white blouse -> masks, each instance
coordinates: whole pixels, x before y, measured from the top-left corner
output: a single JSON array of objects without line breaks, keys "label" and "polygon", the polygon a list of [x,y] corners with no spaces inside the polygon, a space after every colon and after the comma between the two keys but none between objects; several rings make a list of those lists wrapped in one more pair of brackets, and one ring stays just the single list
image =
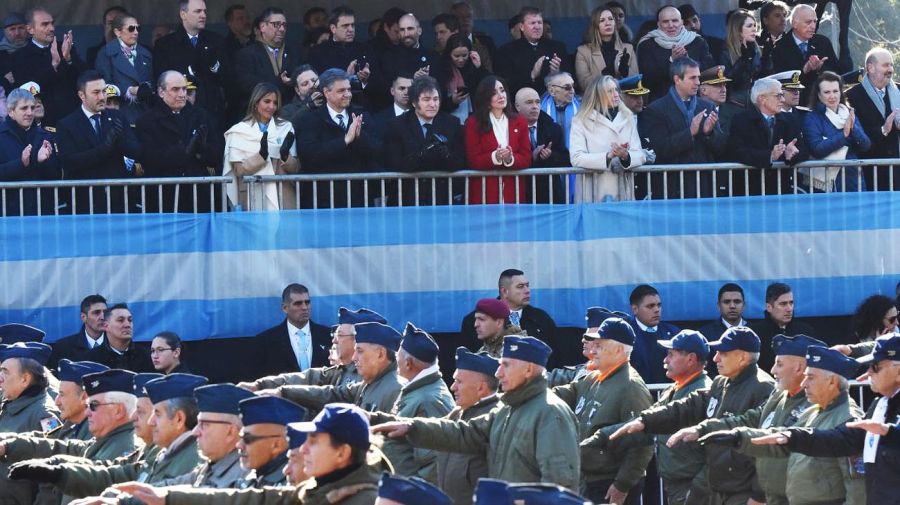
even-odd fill
[{"label": "white blouse", "polygon": [[[492,125],[492,130],[498,145],[498,149],[504,148],[509,146],[509,134],[508,119],[505,113],[498,118],[497,118],[491,113],[488,114]],[[492,160],[495,165],[503,165],[508,167],[514,165],[514,159],[508,163],[501,163],[497,157],[495,151],[491,156]]]}]

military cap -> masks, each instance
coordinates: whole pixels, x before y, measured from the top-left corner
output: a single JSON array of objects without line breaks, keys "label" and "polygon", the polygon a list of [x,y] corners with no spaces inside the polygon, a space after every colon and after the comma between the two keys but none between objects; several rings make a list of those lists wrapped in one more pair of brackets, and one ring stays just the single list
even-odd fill
[{"label": "military cap", "polygon": [[46,332],[32,326],[20,323],[9,323],[0,326],[0,343],[7,344],[13,344],[19,342],[42,342]]},{"label": "military cap", "polygon": [[490,376],[494,376],[499,365],[499,361],[492,357],[486,353],[474,353],[462,346],[457,348],[455,356],[456,358],[456,369],[468,370],[484,374]]},{"label": "military cap", "polygon": [[617,317],[613,317],[605,320],[600,326],[597,332],[585,333],[584,338],[588,340],[607,339],[614,340],[626,345],[633,346],[635,339],[635,332],[631,325],[624,319]]},{"label": "military cap", "polygon": [[58,372],[57,376],[60,381],[73,382],[81,384],[82,380],[85,375],[104,371],[110,369],[105,365],[90,361],[72,361],[68,359],[61,359],[58,365]]},{"label": "military cap", "polygon": [[861,68],[840,75],[843,82],[845,89],[854,85],[858,83],[861,83],[865,75],[865,70]]},{"label": "military cap", "polygon": [[193,393],[198,405],[198,410],[202,412],[229,414],[240,415],[240,410],[238,405],[240,401],[254,396],[252,392],[229,383],[221,383],[201,386],[196,388]]},{"label": "military cap", "polygon": [[452,500],[439,489],[430,483],[418,477],[405,477],[398,475],[392,475],[385,472],[381,477],[378,487],[378,497],[388,499],[406,505],[452,505]]},{"label": "military cap", "polygon": [[807,368],[816,368],[832,372],[848,379],[856,379],[858,371],[860,367],[860,363],[836,350],[830,349],[824,346],[814,345],[810,345],[806,352]]},{"label": "military cap", "polygon": [[138,373],[133,378],[133,393],[137,398],[147,397],[147,394],[144,388],[147,382],[164,376],[163,374],[155,373]]},{"label": "military cap", "polygon": [[368,322],[355,325],[357,343],[367,343],[380,345],[394,352],[398,350],[402,335],[395,329],[387,325],[376,322]]},{"label": "military cap", "polygon": [[765,78],[773,79],[779,81],[784,89],[797,90],[806,89],[800,81],[801,73],[799,70],[792,70],[790,71],[786,71],[771,75]]},{"label": "military cap", "polygon": [[303,445],[307,438],[307,433],[298,430],[294,427],[295,423],[291,423],[287,425],[287,433],[288,443],[289,449],[296,449]]},{"label": "military cap", "polygon": [[900,336],[893,335],[889,337],[881,337],[876,340],[874,349],[872,353],[857,359],[857,362],[864,364],[873,362],[877,362],[885,360],[900,361]]},{"label": "military cap", "polygon": [[474,311],[482,313],[494,319],[504,319],[510,316],[510,310],[507,304],[501,300],[494,298],[488,298],[484,299],[480,299],[477,303]]},{"label": "military cap", "polygon": [[708,343],[705,337],[700,332],[693,330],[686,329],[679,331],[671,340],[658,340],[657,343],[664,348],[682,351],[690,353],[694,353],[702,360],[707,358],[710,352]]},{"label": "military cap", "polygon": [[356,311],[350,310],[342,306],[339,310],[338,320],[339,324],[351,324],[353,325],[362,323],[375,322],[383,324],[387,323],[386,319],[376,312],[365,308],[361,308]]},{"label": "military cap", "polygon": [[29,92],[36,97],[40,96],[41,90],[41,86],[37,83],[33,81],[28,82],[23,84],[18,88]]},{"label": "military cap", "polygon": [[726,77],[724,72],[725,68],[723,65],[713,66],[702,71],[700,75],[700,84],[714,85],[727,83],[733,80],[727,77]]},{"label": "military cap", "polygon": [[46,364],[52,350],[50,346],[39,342],[18,342],[8,345],[0,344],[0,362],[4,361],[11,358],[26,358],[35,360],[42,365]]},{"label": "military cap", "polygon": [[788,355],[800,357],[806,357],[807,353],[807,348],[811,346],[817,346],[828,347],[825,342],[803,334],[788,336],[780,334],[773,337],[772,342],[772,348],[776,356],[783,355]]},{"label": "military cap", "polygon": [[527,483],[525,484],[511,484],[509,488],[510,499],[516,504],[529,505],[580,505],[593,504],[590,501],[572,492],[567,489],[557,485],[541,483]]},{"label": "military cap", "polygon": [[187,80],[186,89],[188,91],[195,91],[198,89],[196,84],[192,81],[191,80]]},{"label": "military cap", "polygon": [[81,380],[85,392],[89,396],[110,392],[120,392],[132,394],[136,374],[130,371],[121,369],[107,369],[102,371],[84,375]]},{"label": "military cap", "polygon": [[121,97],[121,92],[118,86],[110,83],[106,85],[105,90],[105,94],[107,98],[117,98]]},{"label": "military cap", "polygon": [[718,341],[710,342],[708,346],[720,352],[726,352],[734,350],[741,350],[754,353],[760,351],[760,340],[756,333],[750,328],[741,326],[735,326],[726,330],[722,335]]},{"label": "military cap", "polygon": [[23,14],[19,12],[11,12],[3,19],[3,28],[7,28],[11,26],[19,25],[23,25],[27,24]]},{"label": "military cap", "polygon": [[507,482],[501,480],[488,478],[479,478],[474,493],[474,503],[480,505],[510,505],[509,486]]},{"label": "military cap", "polygon": [[369,427],[368,416],[362,409],[355,405],[344,403],[333,403],[325,406],[321,412],[310,422],[291,423],[291,427],[305,433],[328,433],[333,438],[340,442],[363,449],[369,449]]},{"label": "military cap", "polygon": [[418,328],[412,322],[407,322],[401,343],[401,347],[409,354],[423,362],[428,363],[434,363],[438,356],[439,352],[439,346],[427,332]]},{"label": "military cap", "polygon": [[193,398],[193,393],[196,388],[205,384],[209,381],[204,377],[190,374],[178,373],[175,373],[148,381],[144,386],[147,395],[153,404],[179,397],[184,397]]},{"label": "military cap", "polygon": [[248,426],[256,424],[271,424],[286,425],[295,422],[299,422],[306,417],[306,409],[295,403],[279,397],[267,395],[259,396],[254,395],[239,402],[240,417],[244,426]]},{"label": "military cap", "polygon": [[516,359],[533,363],[545,367],[552,349],[545,343],[540,340],[530,336],[520,336],[510,335],[503,338],[503,344],[502,357]]},{"label": "military cap", "polygon": [[651,90],[643,86],[642,81],[642,74],[637,74],[618,80],[619,87],[622,93],[634,96],[640,96],[649,94]]},{"label": "military cap", "polygon": [[586,328],[592,328],[599,327],[602,322],[607,319],[615,316],[609,309],[602,307],[591,307],[587,309],[585,317],[586,321]]}]

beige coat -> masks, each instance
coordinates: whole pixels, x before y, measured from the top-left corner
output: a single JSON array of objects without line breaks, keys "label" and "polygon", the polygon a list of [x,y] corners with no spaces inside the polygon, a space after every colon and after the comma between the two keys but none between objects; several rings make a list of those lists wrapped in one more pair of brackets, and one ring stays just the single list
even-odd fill
[{"label": "beige coat", "polygon": [[[281,144],[288,132],[293,132],[293,125],[288,121],[271,121],[269,125],[268,145],[269,157],[264,161],[259,154],[259,147],[263,134],[256,125],[246,120],[235,125],[225,133],[226,143],[223,170],[223,176],[234,176],[234,182],[228,184],[227,191],[229,202],[232,206],[239,204],[247,211],[247,189],[242,182],[243,175],[280,175],[296,173],[299,169],[295,146],[291,146],[290,155],[285,163],[278,157]],[[296,208],[296,200],[293,183],[278,184],[274,183],[266,183],[262,192],[258,192],[250,206],[251,210],[277,210],[281,208]],[[279,195],[279,185],[283,193]]]},{"label": "beige coat", "polygon": [[[572,121],[570,136],[570,157],[573,167],[596,170],[597,173],[578,178],[576,185],[576,200],[598,202],[606,199],[621,200],[634,200],[634,176],[630,169],[636,168],[646,163],[646,154],[642,148],[635,115],[623,107],[612,121],[596,111],[591,111],[585,120],[577,115]],[[628,143],[631,162],[627,170],[615,174],[607,162],[607,155],[613,142],[620,144]]]},{"label": "beige coat", "polygon": [[[590,83],[596,78],[601,75],[606,66],[606,64],[599,47],[596,47],[590,44],[582,44],[577,49],[575,60],[575,66],[576,80],[581,90],[585,90]],[[627,43],[619,43],[616,46],[615,68],[618,69],[619,62],[623,51],[630,55],[628,76],[634,75],[639,72],[637,58],[632,45]]]}]

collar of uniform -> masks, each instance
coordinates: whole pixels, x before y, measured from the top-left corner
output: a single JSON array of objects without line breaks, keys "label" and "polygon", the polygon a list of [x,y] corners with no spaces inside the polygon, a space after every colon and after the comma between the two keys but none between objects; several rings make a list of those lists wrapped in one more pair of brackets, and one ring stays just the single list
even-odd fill
[{"label": "collar of uniform", "polygon": [[604,374],[598,371],[597,372],[596,382],[602,383],[611,377],[624,368],[624,367],[629,361],[625,360],[615,366],[608,372]]},{"label": "collar of uniform", "polygon": [[658,331],[659,327],[659,323],[656,327],[650,327],[641,322],[637,317],[634,317],[634,320],[638,326],[642,331],[647,332],[652,328],[655,330],[653,331]]},{"label": "collar of uniform", "polygon": [[[383,371],[372,380],[370,384],[373,384],[379,381],[387,375],[392,373],[396,376],[397,366],[396,362],[391,362]],[[401,381],[405,381],[405,380],[398,376]]]},{"label": "collar of uniform", "polygon": [[476,403],[469,407],[470,409],[476,407],[484,405],[490,403],[495,403],[499,400],[499,396],[496,392],[482,398]]},{"label": "collar of uniform", "polygon": [[514,407],[521,405],[534,397],[547,391],[548,387],[548,382],[542,373],[529,382],[512,391],[504,392],[500,399],[505,404]]},{"label": "collar of uniform", "polygon": [[819,413],[836,409],[849,401],[849,395],[848,391],[842,391],[824,408],[817,406],[816,407]]},{"label": "collar of uniform", "polygon": [[744,381],[751,377],[756,377],[758,370],[758,365],[754,363],[749,365],[743,370],[733,379],[729,379],[727,383],[730,386]]},{"label": "collar of uniform", "polygon": [[705,371],[701,369],[695,373],[685,379],[681,381],[675,381],[673,388],[675,392],[683,388],[699,378]]},{"label": "collar of uniform", "polygon": [[215,476],[220,477],[224,475],[236,465],[238,465],[240,461],[240,456],[238,451],[236,448],[220,459],[214,462],[210,462],[209,468],[209,472]]},{"label": "collar of uniform", "polygon": [[720,318],[721,321],[723,325],[726,329],[737,326],[746,326],[749,324],[748,323],[745,319],[741,318],[741,322],[737,325],[733,325],[723,318]]},{"label": "collar of uniform", "polygon": [[[287,464],[287,451],[280,453],[280,454],[258,469],[255,470],[255,474],[257,479],[265,483],[279,482],[285,478],[284,474],[282,471],[283,467]],[[267,479],[268,476],[275,474],[277,478],[275,480]]]},{"label": "collar of uniform", "polygon": [[188,430],[180,435],[166,448],[161,450],[157,458],[157,461],[163,461],[169,454],[173,454],[175,453],[184,446],[188,445],[192,438],[193,438],[192,431]]},{"label": "collar of uniform", "polygon": [[427,377],[432,374],[439,373],[439,367],[437,363],[428,367],[419,372],[418,374],[409,381],[408,386],[413,384]]},{"label": "collar of uniform", "polygon": [[33,404],[39,401],[43,401],[46,397],[46,389],[43,392],[32,396],[20,396],[13,400],[4,400],[2,406],[1,410],[11,415],[15,415],[18,414]]}]

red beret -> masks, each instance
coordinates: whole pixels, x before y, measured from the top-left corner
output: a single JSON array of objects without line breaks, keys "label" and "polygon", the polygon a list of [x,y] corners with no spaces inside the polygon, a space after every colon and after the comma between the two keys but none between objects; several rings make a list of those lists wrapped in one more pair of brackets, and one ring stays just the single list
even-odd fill
[{"label": "red beret", "polygon": [[475,308],[475,312],[479,312],[489,316],[495,319],[506,319],[510,314],[510,310],[506,303],[498,299],[489,298],[487,299],[482,299],[478,301]]}]

